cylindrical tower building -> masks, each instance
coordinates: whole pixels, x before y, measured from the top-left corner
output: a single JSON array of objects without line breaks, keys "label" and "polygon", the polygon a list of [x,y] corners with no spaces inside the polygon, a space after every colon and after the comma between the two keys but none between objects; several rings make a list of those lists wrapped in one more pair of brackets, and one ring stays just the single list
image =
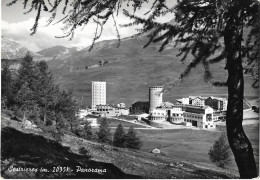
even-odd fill
[{"label": "cylindrical tower building", "polygon": [[149,87],[149,102],[150,106],[149,109],[152,110],[150,109],[154,109],[159,106],[160,106],[163,100],[163,93],[161,92],[163,89],[163,87],[161,86],[153,86]]},{"label": "cylindrical tower building", "polygon": [[92,81],[92,109],[96,109],[96,105],[106,105],[106,82]]}]

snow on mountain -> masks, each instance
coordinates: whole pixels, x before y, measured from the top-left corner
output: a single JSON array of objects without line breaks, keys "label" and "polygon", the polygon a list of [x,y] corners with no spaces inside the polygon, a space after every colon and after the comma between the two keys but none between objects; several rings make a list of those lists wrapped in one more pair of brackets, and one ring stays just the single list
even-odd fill
[{"label": "snow on mountain", "polygon": [[41,55],[37,53],[31,51],[17,42],[6,37],[2,36],[1,39],[1,58],[4,59],[18,59],[23,58],[26,54],[28,52],[34,57],[41,57]]}]

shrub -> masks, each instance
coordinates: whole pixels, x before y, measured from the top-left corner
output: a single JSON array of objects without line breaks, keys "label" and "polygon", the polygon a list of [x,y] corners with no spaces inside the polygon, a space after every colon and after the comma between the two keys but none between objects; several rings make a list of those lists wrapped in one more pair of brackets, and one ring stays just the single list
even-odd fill
[{"label": "shrub", "polygon": [[115,133],[114,134],[113,142],[113,146],[120,147],[125,147],[126,144],[125,143],[126,138],[124,128],[121,123],[117,126]]},{"label": "shrub", "polygon": [[98,140],[99,142],[104,143],[111,144],[111,135],[110,130],[108,126],[108,123],[106,118],[102,118],[101,121],[99,131],[97,132]]},{"label": "shrub", "polygon": [[76,129],[74,131],[77,136],[83,138],[87,140],[91,140],[92,138],[92,129],[90,125],[90,122],[86,121],[83,128],[78,125]]},{"label": "shrub", "polygon": [[142,143],[141,139],[137,136],[135,131],[134,130],[132,126],[131,126],[128,131],[128,132],[125,137],[125,143],[127,148],[134,149],[138,149],[139,151],[140,147],[141,149]]},{"label": "shrub", "polygon": [[215,141],[213,145],[210,149],[208,153],[209,155],[210,160],[218,166],[222,168],[223,168],[228,164],[229,164],[231,159],[230,158],[230,148],[226,141],[226,137],[224,133],[222,133],[220,137]]},{"label": "shrub", "polygon": [[84,156],[89,157],[87,158],[91,157],[90,153],[89,152],[85,147],[81,147],[80,149],[79,147],[79,153]]}]

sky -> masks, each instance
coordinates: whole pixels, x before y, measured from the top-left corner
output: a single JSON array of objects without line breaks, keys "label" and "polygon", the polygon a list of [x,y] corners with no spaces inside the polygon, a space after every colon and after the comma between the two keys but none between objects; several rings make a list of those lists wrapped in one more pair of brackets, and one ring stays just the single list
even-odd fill
[{"label": "sky", "polygon": [[[46,26],[46,23],[50,16],[50,14],[42,14],[40,19],[38,28],[37,33],[30,37],[30,30],[33,25],[36,14],[35,12],[27,14],[24,14],[25,10],[23,8],[22,0],[18,0],[18,2],[10,7],[7,7],[6,4],[13,0],[1,0],[1,34],[6,37],[19,43],[30,50],[36,52],[41,50],[47,48],[58,45],[62,45],[68,47],[86,47],[91,44],[93,39],[96,26],[95,22],[90,22],[84,29],[80,27],[76,31],[74,38],[70,42],[69,38],[55,38],[55,36],[60,36],[64,35],[61,29],[64,25],[61,23],[53,25]],[[103,40],[116,39],[117,35],[112,19],[110,18],[106,24],[103,31],[102,35],[99,41]],[[127,37],[133,35],[137,33],[136,28],[138,27],[132,27],[122,28],[118,26],[121,38]],[[123,15],[121,10],[118,16],[115,16],[117,25],[131,22],[128,18]],[[149,1],[149,3],[145,4],[141,10],[137,12],[137,15],[143,16],[144,13],[148,11],[152,4],[152,1]],[[176,2],[175,0],[168,0],[166,4],[170,7],[174,6]],[[172,19],[172,15],[160,18],[160,21],[168,21]],[[127,8],[127,5],[122,7]],[[56,20],[60,19],[58,17]]]}]

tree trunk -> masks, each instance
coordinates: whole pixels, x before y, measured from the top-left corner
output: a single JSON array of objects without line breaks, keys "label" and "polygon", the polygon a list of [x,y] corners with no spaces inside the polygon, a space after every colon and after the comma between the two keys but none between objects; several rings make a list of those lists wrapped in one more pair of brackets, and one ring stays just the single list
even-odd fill
[{"label": "tree trunk", "polygon": [[227,59],[227,63],[226,67],[228,71],[228,79],[227,83],[228,87],[228,102],[226,118],[226,124],[228,140],[236,161],[240,175],[240,178],[252,178],[257,177],[257,171],[252,146],[243,129],[242,123],[243,119],[243,108],[244,86],[243,71],[241,55],[240,54],[240,46],[241,42],[239,38],[242,38],[239,34],[239,28],[233,24],[226,29],[224,37],[225,47],[228,53]]}]

